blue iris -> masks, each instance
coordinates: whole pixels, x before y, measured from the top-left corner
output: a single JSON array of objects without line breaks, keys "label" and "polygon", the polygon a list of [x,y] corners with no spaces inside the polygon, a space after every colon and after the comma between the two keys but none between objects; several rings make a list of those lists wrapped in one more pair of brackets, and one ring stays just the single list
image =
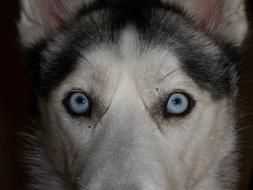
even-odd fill
[{"label": "blue iris", "polygon": [[82,92],[75,92],[71,93],[68,99],[68,107],[70,112],[71,110],[71,113],[78,115],[84,114],[88,114],[90,111],[90,102],[88,97]]},{"label": "blue iris", "polygon": [[186,113],[189,109],[190,105],[189,98],[183,93],[173,93],[169,98],[166,105],[166,113],[170,114],[171,115],[178,116]]}]

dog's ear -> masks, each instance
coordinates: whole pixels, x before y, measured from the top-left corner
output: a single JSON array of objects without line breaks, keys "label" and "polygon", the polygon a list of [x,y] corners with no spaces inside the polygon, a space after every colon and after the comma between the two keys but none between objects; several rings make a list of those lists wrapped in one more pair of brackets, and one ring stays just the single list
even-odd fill
[{"label": "dog's ear", "polygon": [[83,4],[88,2],[88,0],[29,0],[21,0],[21,18],[18,26],[21,39],[22,43],[26,46],[28,46],[43,38],[48,38],[52,37],[56,33],[58,28],[73,17],[77,13],[78,9],[82,7]]},{"label": "dog's ear", "polygon": [[240,45],[244,39],[247,33],[247,27],[248,29],[247,21],[246,17],[245,4],[244,0],[163,0],[164,2],[168,2],[173,3],[184,9],[188,14],[194,18],[197,23],[197,27],[201,30],[205,30],[212,35],[216,37],[224,39],[235,44]]}]

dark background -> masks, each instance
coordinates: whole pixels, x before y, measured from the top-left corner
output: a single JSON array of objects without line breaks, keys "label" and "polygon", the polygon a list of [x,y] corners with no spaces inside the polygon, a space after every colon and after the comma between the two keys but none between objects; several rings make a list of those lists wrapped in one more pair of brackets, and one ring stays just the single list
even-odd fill
[{"label": "dark background", "polygon": [[[18,0],[1,1],[0,12],[0,94],[0,190],[23,190],[23,175],[20,160],[21,156],[20,152],[21,148],[19,135],[28,120],[28,114],[30,106],[31,91],[31,87],[23,73],[21,65],[22,63],[22,56],[19,47],[17,37],[16,23],[19,15]],[[240,96],[238,104],[238,107],[240,111],[240,125],[242,129],[240,130],[241,144],[240,149],[242,153],[241,168],[242,181],[239,188],[241,190],[253,190],[253,125],[253,62],[253,31],[251,26],[250,28],[249,36],[245,44],[245,63],[242,69],[242,77],[240,83]],[[251,11],[253,14],[253,10],[249,2],[248,10],[250,22],[252,20]]]}]

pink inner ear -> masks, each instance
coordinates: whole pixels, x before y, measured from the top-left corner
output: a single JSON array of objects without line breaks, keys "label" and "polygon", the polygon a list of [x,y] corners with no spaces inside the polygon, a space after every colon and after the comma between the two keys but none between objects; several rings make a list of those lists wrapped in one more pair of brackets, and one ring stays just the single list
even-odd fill
[{"label": "pink inner ear", "polygon": [[201,29],[211,28],[217,25],[218,25],[222,15],[222,7],[223,9],[222,1],[220,0],[219,1],[213,0],[195,0],[195,7],[198,7],[197,13],[198,25],[200,28]]},{"label": "pink inner ear", "polygon": [[57,30],[64,21],[63,15],[64,15],[66,19],[69,15],[67,15],[67,12],[64,7],[62,3],[62,0],[43,0],[43,6],[41,10],[43,12],[40,14],[44,15],[43,20],[42,18],[43,26],[48,34],[50,35],[53,33],[57,32]]}]

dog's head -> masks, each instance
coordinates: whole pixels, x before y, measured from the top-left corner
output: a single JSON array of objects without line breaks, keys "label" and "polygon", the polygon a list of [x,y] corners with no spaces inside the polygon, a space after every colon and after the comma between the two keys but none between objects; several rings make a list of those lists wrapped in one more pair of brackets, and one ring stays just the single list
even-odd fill
[{"label": "dog's head", "polygon": [[167,0],[160,1],[152,0],[22,0],[22,19],[18,25],[27,56],[27,68],[38,97],[40,113],[39,126],[33,138],[33,150],[28,158],[31,166],[31,173],[35,180],[33,186],[39,189],[52,189],[57,190],[74,189],[91,190],[114,189],[176,190],[191,189],[197,190],[210,189],[232,189],[236,176],[236,169],[233,165],[235,140],[234,115],[234,101],[236,96],[239,61],[239,48],[246,34],[247,26],[245,17],[244,4],[241,0]]}]

